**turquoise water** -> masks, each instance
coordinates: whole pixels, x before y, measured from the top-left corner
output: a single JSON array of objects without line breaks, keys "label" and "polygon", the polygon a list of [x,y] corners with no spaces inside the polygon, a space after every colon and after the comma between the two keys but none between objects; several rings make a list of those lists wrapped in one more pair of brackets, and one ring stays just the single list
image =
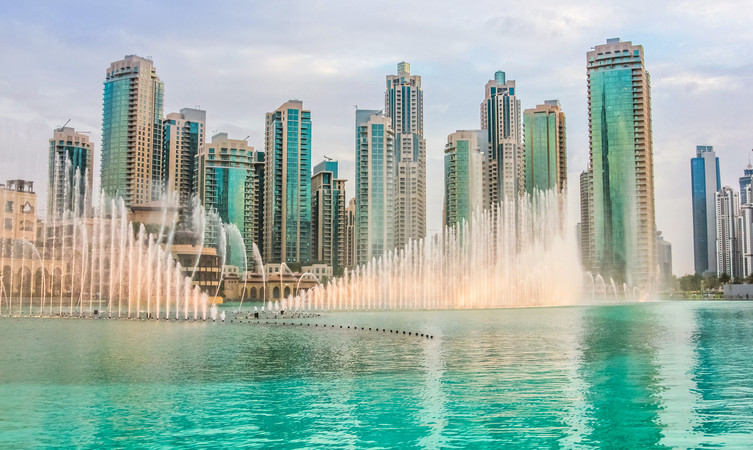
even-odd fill
[{"label": "turquoise water", "polygon": [[[298,448],[305,447],[456,447],[499,448],[501,444],[535,447],[646,447],[753,446],[753,304],[742,302],[661,302],[625,305],[445,312],[339,313],[296,322],[304,326],[16,318],[0,318],[0,447],[191,447],[236,446]],[[340,329],[338,325],[395,329],[433,334],[434,339],[364,330]]]}]

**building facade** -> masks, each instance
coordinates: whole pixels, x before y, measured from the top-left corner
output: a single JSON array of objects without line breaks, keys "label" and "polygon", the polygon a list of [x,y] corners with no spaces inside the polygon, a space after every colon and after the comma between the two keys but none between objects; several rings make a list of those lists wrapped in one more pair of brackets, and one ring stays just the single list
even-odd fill
[{"label": "building facade", "polygon": [[401,248],[411,240],[423,239],[426,235],[426,143],[423,133],[423,93],[421,85],[421,76],[410,74],[410,63],[402,62],[397,65],[397,75],[387,75],[386,80],[385,105],[385,115],[391,119],[391,127],[395,136],[395,169],[396,173],[395,192],[395,246]]},{"label": "building facade", "polygon": [[558,100],[547,100],[544,104],[538,105],[534,108],[524,110],[523,114],[524,130],[524,150],[523,154],[524,188],[526,193],[531,194],[536,190],[540,191],[555,190],[560,193],[565,190],[567,179],[567,164],[565,115],[562,111]]},{"label": "building facade", "polygon": [[187,210],[190,205],[194,186],[194,178],[196,171],[194,166],[200,146],[205,143],[206,112],[202,110],[189,108],[182,108],[179,113],[169,113],[163,122],[163,162],[164,166],[162,170],[165,178],[165,190],[169,197],[176,198],[179,204],[184,210],[184,215],[191,213]]},{"label": "building facade", "polygon": [[[740,206],[740,212],[740,245],[740,249],[742,253],[742,276],[747,278],[753,274],[753,203],[749,202]],[[746,189],[747,198],[750,198],[751,192],[751,188],[749,185]]]},{"label": "building facade", "polygon": [[661,231],[657,231],[656,238],[656,247],[657,261],[659,276],[658,284],[660,289],[667,289],[671,287],[672,279],[672,247],[671,243],[665,240]]},{"label": "building facade", "polygon": [[351,198],[346,209],[345,236],[343,258],[343,266],[348,267],[356,266],[356,202],[355,198]]},{"label": "building facade", "polygon": [[740,204],[742,205],[753,202],[753,201],[748,194],[748,188],[752,186],[753,176],[753,165],[749,163],[744,170],[744,175],[739,179],[740,191]]},{"label": "building facade", "polygon": [[740,235],[742,222],[739,213],[739,198],[738,193],[728,186],[724,186],[721,190],[715,193],[716,225],[716,238],[717,276],[725,274],[733,278],[743,278],[742,266],[741,239]]},{"label": "building facade", "polygon": [[345,186],[346,180],[338,178],[338,161],[323,161],[314,167],[314,172],[311,183],[312,187],[312,245],[313,253],[312,260],[321,263],[328,265],[337,273],[344,264],[347,214],[345,203]]},{"label": "building facade", "polygon": [[592,230],[593,215],[591,213],[593,206],[591,197],[592,185],[591,169],[584,171],[580,175],[580,215],[581,219],[580,226],[580,243],[581,261],[584,268],[589,271],[592,270],[591,260],[593,252],[593,242],[591,230]]},{"label": "building facade", "polygon": [[483,156],[488,144],[485,130],[460,130],[449,135],[444,152],[444,168],[445,182],[443,223],[445,227],[471,220],[473,212],[483,208]]},{"label": "building facade", "polygon": [[67,211],[79,217],[90,213],[92,204],[93,170],[93,146],[87,134],[77,133],[74,128],[65,127],[54,130],[53,136],[49,141],[47,214],[62,217]]},{"label": "building facade", "polygon": [[151,60],[128,54],[123,60],[113,62],[107,70],[104,85],[102,136],[101,188],[109,198],[122,197],[127,206],[146,204],[159,199],[163,192],[163,166],[162,131],[164,92],[164,85],[159,78]]},{"label": "building facade", "polygon": [[0,196],[3,205],[2,214],[2,238],[5,244],[9,241],[19,241],[24,240],[32,243],[37,241],[37,225],[36,204],[37,196],[33,187],[33,182],[22,180],[9,180],[4,184],[0,184]]},{"label": "building facade", "polygon": [[356,110],[356,183],[355,240],[356,264],[363,264],[395,248],[395,223],[396,205],[395,186],[396,182],[395,167],[395,135],[392,130],[392,120],[376,110]]},{"label": "building facade", "polygon": [[593,271],[612,278],[619,283],[623,282],[649,290],[655,287],[656,277],[654,183],[651,121],[650,78],[644,64],[644,54],[642,46],[609,38],[606,44],[597,46],[587,54],[591,187],[593,253],[591,260]]},{"label": "building facade", "polygon": [[265,153],[264,249],[264,261],[272,263],[280,262],[306,264],[310,261],[312,254],[311,219],[311,111],[303,109],[303,102],[291,99],[274,111],[266,114]]},{"label": "building facade", "polygon": [[485,165],[486,177],[485,193],[487,197],[485,205],[488,209],[505,199],[514,199],[522,189],[523,169],[521,139],[520,102],[516,97],[515,80],[506,80],[506,74],[502,71],[497,71],[493,79],[487,82],[485,86],[485,97],[481,105],[481,129],[487,131],[488,149]]},{"label": "building facade", "polygon": [[[226,241],[229,251],[226,257],[226,264],[242,268],[253,267],[253,237],[257,235],[258,219],[256,215],[262,210],[257,200],[261,182],[256,175],[255,162],[258,158],[257,153],[245,140],[229,139],[227,133],[219,133],[212,137],[210,143],[202,144],[196,157],[196,191],[201,205],[208,211],[215,211],[224,224],[234,224],[242,235],[245,248],[230,236]],[[221,241],[217,224],[209,223],[206,230],[206,244],[217,248]]]},{"label": "building facade", "polygon": [[714,151],[712,146],[700,145],[696,147],[696,157],[691,158],[691,174],[694,262],[695,273],[703,275],[716,275],[716,215],[715,194],[721,189],[719,165],[719,160]]}]

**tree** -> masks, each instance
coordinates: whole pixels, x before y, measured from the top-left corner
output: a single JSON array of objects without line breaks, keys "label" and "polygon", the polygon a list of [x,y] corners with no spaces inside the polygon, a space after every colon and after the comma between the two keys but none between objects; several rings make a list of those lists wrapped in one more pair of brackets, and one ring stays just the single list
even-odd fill
[{"label": "tree", "polygon": [[701,291],[701,283],[703,279],[702,275],[696,274],[692,275],[686,275],[681,277],[677,280],[680,290],[687,292],[696,291]]},{"label": "tree", "polygon": [[729,282],[730,282],[731,278],[728,274],[724,273],[723,274],[719,276],[718,280],[720,284],[725,284]]}]

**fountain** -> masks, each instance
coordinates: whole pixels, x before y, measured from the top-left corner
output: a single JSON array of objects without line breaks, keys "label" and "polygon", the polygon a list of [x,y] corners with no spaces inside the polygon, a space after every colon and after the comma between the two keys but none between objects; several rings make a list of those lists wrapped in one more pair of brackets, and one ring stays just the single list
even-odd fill
[{"label": "fountain", "polygon": [[[503,201],[494,212],[476,211],[471,219],[455,227],[446,227],[442,234],[410,242],[403,248],[384,255],[345,273],[342,278],[333,280],[320,288],[298,294],[295,301],[311,311],[354,310],[391,310],[491,308],[572,304],[580,298],[583,277],[573,239],[564,230],[559,196],[554,193],[539,193],[521,198],[516,202]],[[607,291],[602,277],[596,276],[602,286],[601,292]]]},{"label": "fountain", "polygon": [[[442,233],[419,240],[409,240],[405,246],[374,258],[313,289],[300,291],[302,279],[316,275],[309,273],[299,274],[294,292],[285,294],[285,278],[293,274],[284,262],[280,263],[280,300],[266,304],[267,313],[360,310],[411,310],[493,308],[574,304],[580,300],[583,284],[592,297],[618,295],[616,283],[610,278],[608,284],[602,275],[582,272],[574,239],[564,228],[562,197],[553,192],[540,192],[501,202],[493,211],[475,211],[470,219],[444,229]],[[246,246],[237,227],[223,223],[216,211],[205,211],[194,197],[188,219],[198,235],[200,250],[206,244],[216,247],[220,263],[220,278],[214,292],[202,292],[191,281],[199,266],[201,250],[186,268],[171,255],[176,222],[168,217],[167,209],[177,207],[177,197],[165,196],[158,231],[150,232],[145,225],[128,222],[128,211],[122,199],[108,199],[100,192],[98,206],[87,212],[84,205],[91,188],[79,189],[84,176],[75,172],[72,192],[65,191],[65,204],[74,207],[58,214],[56,205],[49,211],[42,253],[31,243],[13,244],[11,249],[0,248],[0,267],[9,249],[11,259],[25,267],[31,260],[32,272],[10,270],[10,274],[1,273],[0,314],[52,315],[56,305],[58,316],[93,316],[95,311],[108,317],[206,320],[210,294],[218,297],[223,279],[222,268],[228,260],[244,268],[244,285],[237,313],[241,313],[248,268]],[[35,306],[28,284],[37,261],[41,269],[41,303]],[[257,245],[251,246],[255,269],[261,273],[265,298],[267,293],[267,278]],[[213,321],[219,316],[215,306],[209,311]],[[623,286],[625,298],[631,288]]]}]

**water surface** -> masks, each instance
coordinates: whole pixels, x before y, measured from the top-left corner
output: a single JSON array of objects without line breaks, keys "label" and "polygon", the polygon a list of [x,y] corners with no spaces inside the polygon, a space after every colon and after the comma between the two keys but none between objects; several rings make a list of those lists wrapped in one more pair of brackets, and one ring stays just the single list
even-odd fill
[{"label": "water surface", "polygon": [[[465,311],[333,313],[314,319],[294,321],[297,325],[194,323],[64,319],[0,318],[0,447],[77,446],[207,447],[212,446],[289,447],[454,447],[499,448],[500,444],[543,447],[614,446],[648,447],[749,446],[753,431],[753,304],[744,302],[663,302],[624,305]],[[434,339],[403,335],[402,331],[434,334]],[[381,329],[401,330],[399,335]]]}]

